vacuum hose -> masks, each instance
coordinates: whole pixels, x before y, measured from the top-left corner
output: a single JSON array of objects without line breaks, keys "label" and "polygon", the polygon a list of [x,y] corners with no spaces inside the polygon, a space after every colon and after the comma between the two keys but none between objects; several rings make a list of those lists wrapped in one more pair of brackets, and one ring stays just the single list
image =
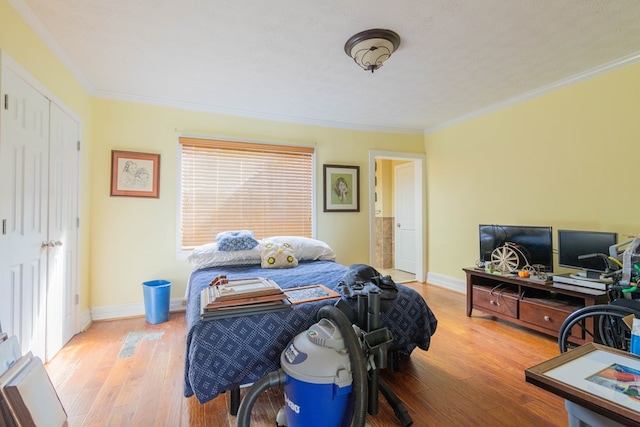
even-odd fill
[{"label": "vacuum hose", "polygon": [[[364,427],[367,411],[368,392],[366,360],[362,351],[359,340],[347,316],[339,309],[333,306],[324,306],[318,311],[317,319],[326,318],[334,322],[341,333],[348,353],[352,372],[352,390],[354,394],[354,412],[351,427]],[[243,398],[238,411],[236,427],[249,427],[251,410],[259,395],[269,388],[286,384],[286,375],[281,368],[262,377],[253,384]]]},{"label": "vacuum hose", "polygon": [[241,402],[238,413],[236,427],[250,427],[250,416],[252,407],[260,394],[269,388],[284,385],[286,382],[286,375],[282,369],[277,370],[269,373],[258,380],[252,385]]},{"label": "vacuum hose", "polygon": [[367,411],[368,394],[367,373],[366,361],[361,348],[359,340],[347,316],[339,309],[333,306],[322,306],[318,313],[317,319],[326,318],[334,322],[342,334],[349,356],[349,360],[351,365],[353,386],[352,387],[355,401],[354,406],[354,412],[351,427],[363,427],[365,423]]}]

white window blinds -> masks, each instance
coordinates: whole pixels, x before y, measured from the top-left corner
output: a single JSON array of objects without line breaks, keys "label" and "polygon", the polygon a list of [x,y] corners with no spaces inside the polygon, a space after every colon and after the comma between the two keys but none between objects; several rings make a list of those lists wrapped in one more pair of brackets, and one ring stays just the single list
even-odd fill
[{"label": "white window blinds", "polygon": [[285,146],[181,137],[181,211],[182,251],[188,251],[197,246],[214,241],[219,232],[230,230],[252,230],[257,239],[277,235],[294,235],[312,237],[313,175],[313,159],[314,149],[309,147]]}]

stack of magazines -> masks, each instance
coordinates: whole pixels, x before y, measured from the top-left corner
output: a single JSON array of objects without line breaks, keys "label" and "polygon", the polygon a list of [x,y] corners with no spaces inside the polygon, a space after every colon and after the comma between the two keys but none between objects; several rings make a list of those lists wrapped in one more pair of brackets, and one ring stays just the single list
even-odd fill
[{"label": "stack of magazines", "polygon": [[228,279],[224,276],[218,276],[205,288],[201,292],[201,319],[208,320],[291,310],[292,304],[279,286],[273,280],[265,278]]}]

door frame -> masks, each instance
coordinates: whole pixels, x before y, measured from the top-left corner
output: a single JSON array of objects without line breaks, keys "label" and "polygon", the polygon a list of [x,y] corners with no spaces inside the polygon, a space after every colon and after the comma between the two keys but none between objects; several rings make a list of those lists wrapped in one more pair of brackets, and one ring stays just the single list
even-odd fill
[{"label": "door frame", "polygon": [[414,167],[416,207],[416,280],[420,282],[426,282],[426,237],[427,214],[426,205],[426,155],[417,153],[397,152],[369,150],[369,209],[370,235],[369,252],[370,264],[374,263],[375,259],[375,159],[411,161],[414,163]]},{"label": "door frame", "polygon": [[[78,123],[78,135],[82,142],[83,124],[81,117],[72,110],[58,97],[38,80],[27,70],[23,67],[5,51],[0,48],[0,73],[5,69],[9,69],[31,86],[51,102],[56,104],[60,109]],[[76,279],[72,290],[76,296],[76,303],[74,309],[75,322],[74,326],[76,334],[83,329],[81,318],[79,299],[81,294],[80,290],[81,276],[81,258],[80,253],[82,237],[81,233],[82,227],[77,227],[75,246],[76,245],[75,275]],[[81,217],[82,195],[82,152],[79,148],[77,155],[79,184],[77,198],[75,207],[79,222]]]}]

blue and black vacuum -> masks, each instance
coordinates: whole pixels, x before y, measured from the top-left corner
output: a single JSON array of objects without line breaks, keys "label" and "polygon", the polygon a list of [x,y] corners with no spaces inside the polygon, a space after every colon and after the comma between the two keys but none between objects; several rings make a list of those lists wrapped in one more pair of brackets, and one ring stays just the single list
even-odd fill
[{"label": "blue and black vacuum", "polygon": [[[359,299],[358,310],[368,310],[368,329],[375,328],[370,332],[364,332],[356,323],[367,317],[357,313],[341,300],[336,306],[322,306],[317,315],[318,322],[292,340],[281,355],[281,369],[270,373],[254,383],[241,402],[237,418],[237,427],[249,427],[251,410],[260,393],[271,387],[284,386],[285,405],[279,412],[276,420],[277,426],[298,427],[364,427],[367,413],[376,416],[378,389],[386,397],[404,427],[410,426],[413,422],[401,401],[390,388],[379,376],[379,369],[386,367],[386,350],[392,339],[386,328],[379,328],[379,294],[371,292],[366,302]],[[375,368],[368,369],[367,360],[372,355],[375,361]]]}]

